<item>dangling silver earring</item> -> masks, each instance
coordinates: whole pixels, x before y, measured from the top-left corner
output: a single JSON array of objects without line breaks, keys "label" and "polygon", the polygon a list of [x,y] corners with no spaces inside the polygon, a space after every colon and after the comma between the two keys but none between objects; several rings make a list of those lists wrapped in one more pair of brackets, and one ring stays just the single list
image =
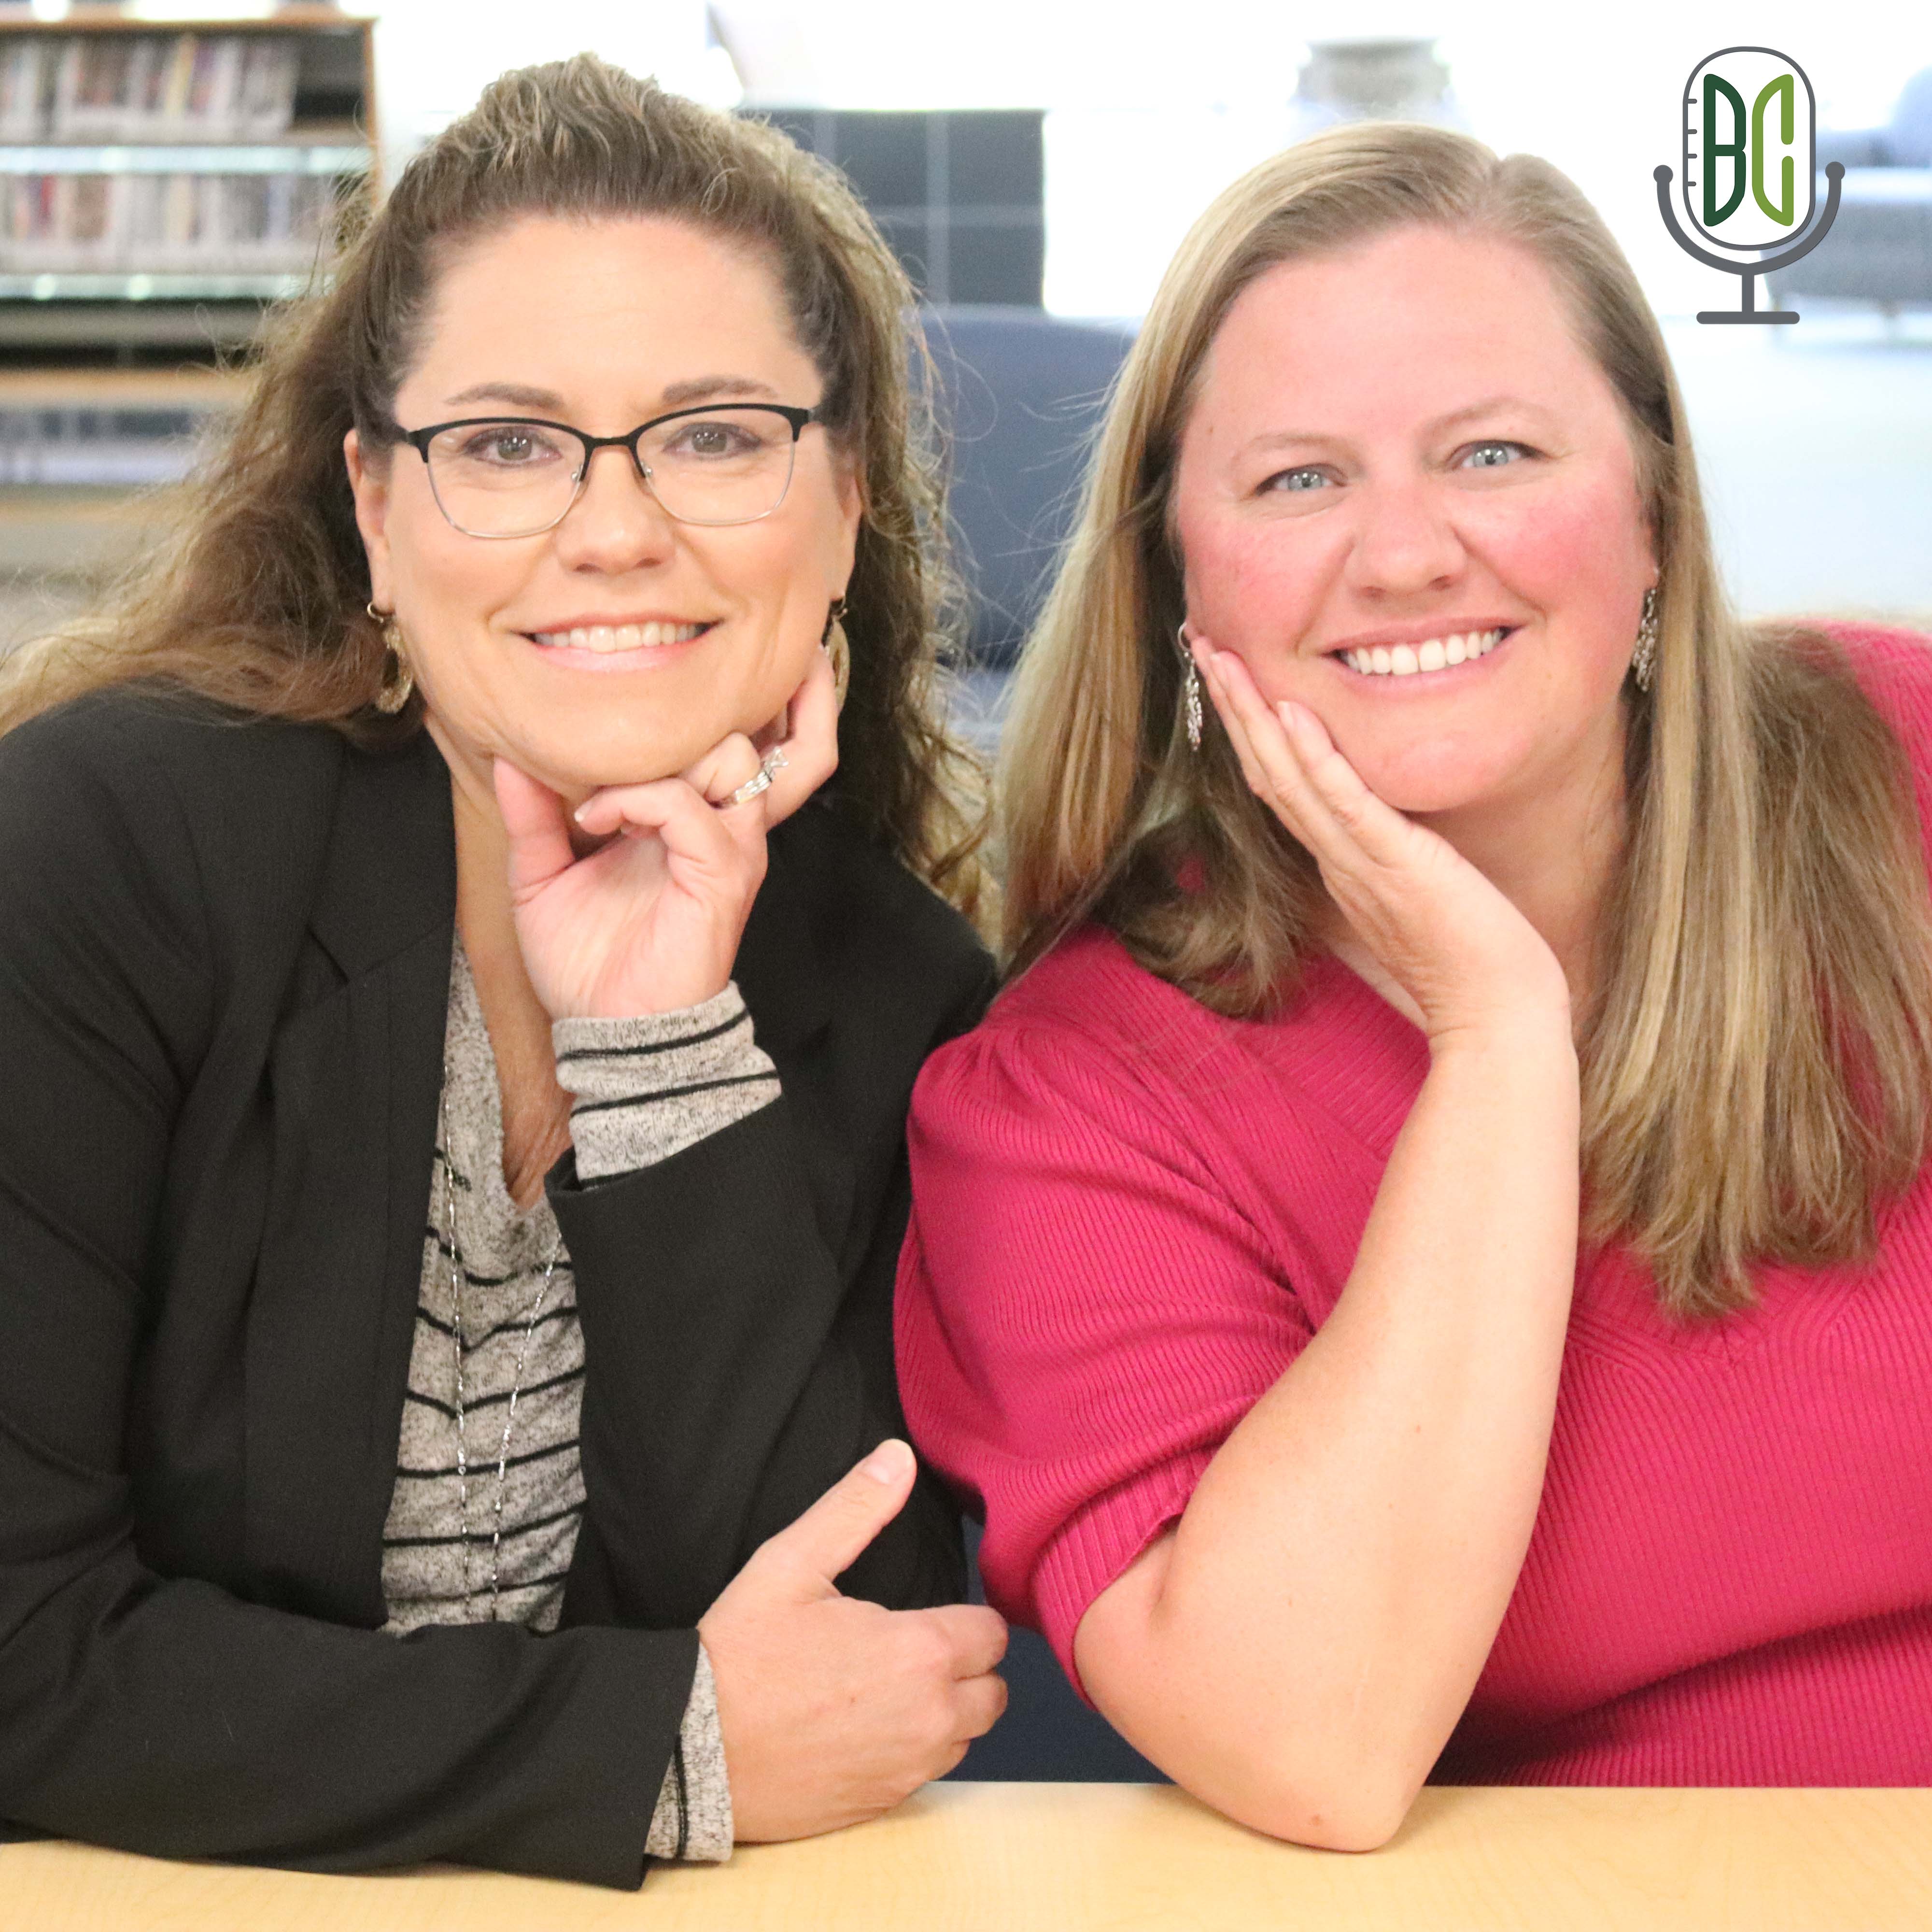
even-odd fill
[{"label": "dangling silver earring", "polygon": [[1202,740],[1203,710],[1198,671],[1188,647],[1186,620],[1177,629],[1177,644],[1184,667],[1182,704],[1186,733],[1191,752],[1198,753]]},{"label": "dangling silver earring", "polygon": [[386,652],[384,678],[374,702],[376,708],[386,715],[396,715],[406,706],[414,690],[413,672],[407,657],[403,635],[393,614],[379,611],[370,599],[365,606],[368,616],[380,626]]},{"label": "dangling silver earring", "polygon": [[1657,614],[1658,589],[1654,586],[1646,590],[1636,641],[1630,667],[1633,681],[1640,693],[1648,693],[1653,685],[1660,627]]}]

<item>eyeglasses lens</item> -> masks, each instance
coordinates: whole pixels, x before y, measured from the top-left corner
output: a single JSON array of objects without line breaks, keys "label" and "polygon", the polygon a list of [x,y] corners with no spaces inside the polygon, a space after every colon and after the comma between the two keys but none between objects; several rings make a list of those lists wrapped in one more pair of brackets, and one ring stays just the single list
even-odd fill
[{"label": "eyeglasses lens", "polygon": [[[777,508],[788,491],[796,444],[790,422],[774,411],[722,407],[658,425],[640,439],[638,452],[649,487],[667,513],[679,521],[700,524],[729,524],[758,520]],[[436,499],[448,520],[461,531],[482,536],[532,535],[554,527],[572,508],[586,460],[585,446],[574,434],[524,422],[471,422],[441,432],[429,444],[429,470]]]}]

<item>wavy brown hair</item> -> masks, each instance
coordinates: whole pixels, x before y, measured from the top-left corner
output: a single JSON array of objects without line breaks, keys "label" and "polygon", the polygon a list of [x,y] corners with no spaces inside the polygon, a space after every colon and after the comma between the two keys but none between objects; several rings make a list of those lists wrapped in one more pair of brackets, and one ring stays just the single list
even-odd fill
[{"label": "wavy brown hair", "polygon": [[1066,561],[1025,654],[1000,762],[1006,948],[1019,971],[1084,918],[1111,928],[1144,966],[1224,1014],[1260,1014],[1290,993],[1316,939],[1326,897],[1314,860],[1249,791],[1228,741],[1211,720],[1197,756],[1179,728],[1183,577],[1169,515],[1178,444],[1209,346],[1241,290],[1272,266],[1419,223],[1509,240],[1543,263],[1622,407],[1661,574],[1655,688],[1625,690],[1627,836],[1604,917],[1595,997],[1580,1026],[1586,1227],[1592,1239],[1626,1239],[1654,1269],[1667,1309],[1709,1315],[1747,1304],[1753,1260],[1818,1264],[1870,1255],[1879,1207],[1926,1158],[1932,1086],[1932,903],[1903,752],[1826,636],[1793,626],[1746,626],[1728,608],[1715,567],[1680,396],[1657,323],[1610,232],[1574,185],[1548,164],[1432,128],[1371,124],[1331,131],[1267,161],[1224,192],[1182,244],[1119,379]]},{"label": "wavy brown hair", "polygon": [[977,763],[940,722],[941,660],[956,632],[958,602],[942,550],[943,493],[911,288],[892,252],[841,177],[769,126],[709,110],[585,55],[507,74],[411,161],[380,208],[345,210],[340,251],[327,287],[276,317],[266,332],[250,397],[232,431],[176,494],[164,534],[89,616],[16,653],[0,673],[0,732],[64,699],[134,678],[158,679],[241,713],[322,723],[373,747],[421,729],[419,699],[392,720],[374,708],[386,661],[342,451],[352,426],[370,451],[394,446],[393,398],[414,353],[441,266],[452,250],[527,215],[672,217],[752,248],[774,266],[798,340],[824,379],[821,419],[860,479],[864,505],[844,620],[853,662],[832,795],[849,817],[970,914],[980,900],[982,811]]}]

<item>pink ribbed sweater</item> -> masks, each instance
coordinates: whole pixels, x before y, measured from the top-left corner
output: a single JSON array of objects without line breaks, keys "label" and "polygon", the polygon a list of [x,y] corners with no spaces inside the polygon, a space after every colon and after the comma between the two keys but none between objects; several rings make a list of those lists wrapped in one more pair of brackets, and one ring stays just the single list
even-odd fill
[{"label": "pink ribbed sweater", "polygon": [[[925,1453],[986,1516],[981,1558],[989,1600],[1012,1619],[1045,1631],[1071,1674],[1072,1634],[1087,1606],[1181,1510],[1214,1450],[1328,1315],[1346,1282],[1390,1149],[1426,1069],[1422,1036],[1345,968],[1318,961],[1291,1010],[1267,1023],[1222,1020],[1136,966],[1109,936],[1091,930],[1075,936],[1004,996],[982,1026],[934,1055],[918,1084],[910,1129],[916,1209],[900,1272],[898,1334],[905,1413]],[[1708,1327],[1666,1322],[1644,1272],[1619,1251],[1581,1254],[1545,1486],[1533,1540],[1488,1663],[1435,1775],[1443,1781],[1640,1784],[1932,1784],[1932,1169],[1884,1215],[1880,1255],[1868,1269],[1761,1270],[1756,1308]],[[1839,632],[1912,757],[1923,821],[1932,807],[1932,656],[1923,639],[1850,629]]]}]

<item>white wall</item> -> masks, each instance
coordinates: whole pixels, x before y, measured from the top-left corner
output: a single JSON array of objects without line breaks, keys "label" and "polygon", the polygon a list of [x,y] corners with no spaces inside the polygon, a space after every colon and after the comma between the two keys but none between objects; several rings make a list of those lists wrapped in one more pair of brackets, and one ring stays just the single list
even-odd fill
[{"label": "white wall", "polygon": [[706,52],[705,0],[375,0],[376,80],[386,170],[390,179],[416,147],[473,104],[485,85],[508,68],[592,50],[638,74],[654,74],[667,86],[722,105],[735,104],[738,91],[728,67]]},{"label": "white wall", "polygon": [[1137,314],[1188,221],[1222,185],[1280,146],[1306,39],[1394,32],[1439,35],[1471,131],[1501,149],[1540,152],[1573,176],[1606,215],[1660,309],[1677,314],[1735,299],[1736,281],[1691,265],[1669,242],[1657,215],[1651,168],[1677,159],[1678,102],[1684,77],[1705,54],[1739,41],[1772,44],[1796,59],[1812,77],[1824,124],[1855,127],[1882,119],[1904,80],[1932,61],[1932,5],[1879,0],[1755,0],[1747,8],[1712,0],[1632,0],[1612,8],[1531,0],[719,0],[728,36],[743,44],[753,97],[848,107],[1031,106],[1048,108],[1048,306],[1067,314]]},{"label": "white wall", "polygon": [[[1570,7],[1544,0],[717,0],[716,10],[755,101],[860,108],[1035,107],[1047,109],[1047,306],[1066,314],[1138,314],[1187,224],[1218,189],[1288,137],[1288,104],[1308,38],[1390,32],[1438,34],[1470,130],[1498,149],[1540,152],[1570,173],[1604,212],[1664,313],[1735,302],[1736,280],[1697,267],[1674,248],[1658,221],[1651,168],[1677,159],[1678,101],[1684,78],[1706,53],[1741,40],[1770,44],[1796,58],[1811,76],[1825,125],[1856,127],[1882,120],[1904,80],[1932,61],[1932,3],[1816,0],[1632,0],[1617,8]],[[386,0],[376,41],[386,145],[392,169],[506,67],[590,48],[721,105],[737,95],[728,59],[706,42],[705,0]]]}]

